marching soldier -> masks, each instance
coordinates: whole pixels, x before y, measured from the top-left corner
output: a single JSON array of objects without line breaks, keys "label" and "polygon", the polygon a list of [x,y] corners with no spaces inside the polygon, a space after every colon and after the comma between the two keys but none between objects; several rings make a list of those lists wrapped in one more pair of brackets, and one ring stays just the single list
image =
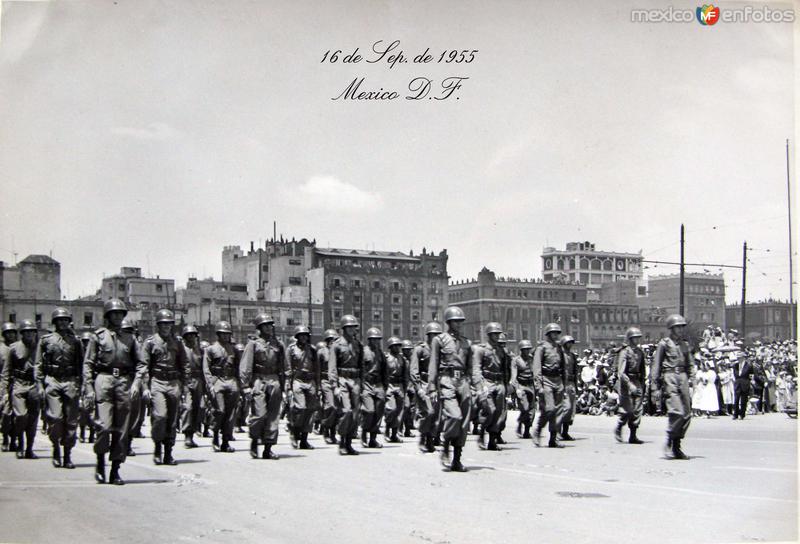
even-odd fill
[{"label": "marching soldier", "polygon": [[[145,413],[147,408],[147,403],[142,392],[137,390],[136,398],[132,399],[130,411],[127,450],[126,456],[135,456],[136,454],[132,446],[134,438],[143,438],[141,430],[144,420]],[[128,332],[141,344],[132,319],[124,318],[120,327],[122,331]]]},{"label": "marching soldier", "polygon": [[[89,434],[88,443],[94,443],[95,439],[95,428],[92,422],[92,414],[94,409],[94,405],[85,402],[86,396],[79,393],[79,441],[82,443],[86,442],[86,428],[89,427]],[[83,353],[85,354],[93,337],[92,333],[87,331],[81,335],[81,341]]]},{"label": "marching soldier", "polygon": [[[451,306],[445,310],[444,317],[448,330],[434,337],[431,344],[428,391],[429,395],[437,391],[442,412],[441,416],[442,420],[444,442],[440,462],[452,472],[467,472],[461,461],[461,455],[468,431],[472,412],[472,398],[470,382],[471,377],[474,386],[478,387],[472,367],[471,342],[460,334],[465,315],[459,307]],[[453,449],[452,460],[449,458],[451,445]]]},{"label": "marching soldier", "polygon": [[511,378],[510,383],[516,393],[519,409],[519,413],[517,425],[517,436],[521,438],[531,438],[530,429],[532,425],[535,412],[536,395],[533,386],[532,360],[533,362],[533,347],[530,341],[524,339],[519,342],[520,354],[513,358],[511,368]]},{"label": "marching soldier", "polygon": [[38,327],[32,321],[26,319],[21,322],[19,329],[21,339],[10,345],[7,361],[4,365],[0,377],[0,390],[10,403],[13,420],[13,431],[17,438],[16,458],[21,459],[34,459],[38,458],[33,449],[40,409],[44,393],[41,383],[36,383],[34,371]]},{"label": "marching soldier", "polygon": [[256,316],[255,324],[260,336],[247,342],[240,364],[240,376],[245,395],[251,398],[251,410],[249,420],[250,454],[253,459],[258,459],[258,442],[260,439],[264,447],[262,458],[275,460],[279,458],[271,449],[278,441],[279,423],[285,379],[287,371],[284,345],[274,335],[274,320],[268,315],[263,313]]},{"label": "marching soldier", "polygon": [[[216,415],[214,407],[215,402],[211,392],[208,388],[204,372],[203,377],[203,388],[205,395],[205,407],[206,405],[205,416],[202,423],[203,428],[202,435],[203,438],[207,438],[212,437],[211,430],[213,430]],[[204,357],[207,350],[210,346],[209,342],[205,340],[200,340],[199,345],[201,356],[201,362]]]},{"label": "marching soldier", "polygon": [[651,372],[651,379],[654,386],[662,389],[665,397],[668,416],[667,440],[665,446],[665,455],[680,459],[689,459],[681,449],[681,442],[690,424],[692,415],[689,385],[695,378],[695,369],[690,359],[689,346],[684,337],[686,322],[685,318],[677,313],[667,317],[666,325],[670,336],[659,341]]},{"label": "marching soldier", "polygon": [[377,441],[377,434],[380,428],[380,423],[383,416],[386,400],[387,378],[386,358],[381,346],[382,336],[380,329],[373,327],[367,330],[367,345],[363,350],[363,373],[361,395],[361,443],[364,448],[383,448],[382,444]]},{"label": "marching soldier", "polygon": [[[414,424],[416,417],[416,394],[415,387],[412,387],[409,381],[404,399],[403,412],[403,419],[401,425],[404,430],[403,436],[409,438],[413,437]],[[410,369],[411,358],[414,348],[412,341],[406,339],[402,341],[401,352],[405,362],[406,367]]]},{"label": "marching soldier", "polygon": [[[2,444],[2,452],[16,451],[17,447],[17,440],[13,428],[13,414],[11,408],[10,399],[5,388],[3,386],[0,390],[0,431],[3,435]],[[0,343],[0,375],[7,363],[10,352],[10,347],[18,338],[18,330],[16,324],[9,322],[2,324],[2,335],[3,343]]]},{"label": "marching soldier", "polygon": [[538,396],[539,406],[539,414],[533,439],[534,443],[538,448],[541,444],[541,433],[544,426],[548,425],[550,437],[548,447],[563,447],[557,441],[557,434],[560,426],[559,417],[559,408],[563,399],[564,389],[563,381],[564,369],[564,356],[562,348],[558,341],[561,331],[560,326],[556,323],[549,323],[544,327],[545,341],[535,349],[532,367],[534,386]]},{"label": "marching soldier", "polygon": [[295,328],[294,335],[295,343],[291,344],[286,352],[289,382],[286,389],[292,391],[292,401],[290,409],[291,433],[292,447],[307,450],[315,449],[308,441],[308,435],[312,428],[312,416],[317,408],[317,394],[320,389],[321,374],[319,364],[314,347],[310,345],[310,330],[308,326],[300,325]]},{"label": "marching soldier", "polygon": [[359,323],[353,315],[345,314],[340,321],[341,336],[332,342],[329,349],[329,356],[328,375],[330,382],[334,387],[334,394],[337,399],[340,417],[338,426],[339,438],[339,455],[358,455],[357,451],[352,448],[352,435],[356,431],[360,413],[362,376],[363,368],[363,346],[356,336]]},{"label": "marching soldier", "polygon": [[182,392],[187,379],[188,367],[184,346],[173,336],[174,316],[170,310],[162,309],[157,312],[156,317],[157,334],[149,336],[144,342],[142,350],[142,360],[136,374],[144,385],[143,397],[151,402],[151,437],[154,443],[153,463],[157,465],[177,465],[172,454],[176,436]]},{"label": "marching soldier", "polygon": [[389,352],[385,354],[387,382],[385,410],[384,415],[387,441],[393,443],[399,443],[403,441],[398,435],[398,429],[404,420],[404,411],[406,399],[406,392],[409,382],[409,367],[407,361],[401,352],[402,342],[399,338],[393,336],[388,339],[387,345]]},{"label": "marching soldier", "polygon": [[[37,351],[35,370],[35,379],[45,391],[45,410],[48,423],[48,433],[53,446],[52,463],[54,467],[75,468],[71,458],[71,451],[76,442],[76,433],[79,415],[79,399],[81,391],[82,368],[84,356],[83,347],[71,328],[72,316],[66,308],[58,307],[51,313],[51,322],[55,328],[55,332],[42,336]],[[63,445],[64,455],[62,464],[61,449]]]},{"label": "marching soldier", "polygon": [[[238,377],[239,361],[232,344],[232,331],[230,323],[226,321],[219,321],[216,326],[217,341],[205,350],[203,358],[203,370],[207,390],[213,401],[213,432],[212,447],[215,452],[226,452],[231,453],[235,451],[229,443],[229,438],[233,435],[234,420],[239,399],[240,386]],[[222,435],[222,443],[220,446],[220,431]]]},{"label": "marching soldier", "polygon": [[[240,433],[244,433],[243,425],[245,425],[251,410],[251,404],[252,397],[248,395],[240,388],[239,400],[238,400],[234,417],[234,422],[235,432]],[[234,343],[234,350],[237,360],[241,361],[245,349],[245,345],[241,343]],[[236,440],[233,434],[228,437],[231,442]]]},{"label": "marching soldier", "polygon": [[181,431],[184,435],[184,448],[194,448],[198,445],[193,440],[194,434],[202,432],[202,423],[205,418],[205,381],[203,375],[202,361],[203,353],[199,346],[199,332],[195,326],[187,325],[182,331],[183,346],[188,373],[183,392],[183,402],[181,414]]},{"label": "marching soldier", "polygon": [[[503,366],[505,368],[503,381],[506,393],[508,396],[509,388],[511,358],[511,354],[507,347],[507,338],[505,333],[500,333],[498,340],[498,344],[501,348],[501,352],[504,358]],[[496,444],[501,445],[508,443],[501,437],[506,425],[508,410],[507,397],[504,401],[504,411],[500,419],[498,427],[499,429],[496,435]]]},{"label": "marching soldier", "polygon": [[135,378],[137,366],[141,363],[141,347],[133,333],[120,329],[127,310],[125,303],[118,299],[111,299],[104,304],[104,318],[107,326],[98,328],[85,354],[83,379],[85,402],[95,405],[94,423],[97,428],[94,450],[97,456],[94,479],[99,483],[105,483],[105,454],[109,452],[112,465],[108,480],[110,484],[125,485],[119,474],[119,468],[125,460],[129,446],[128,434],[130,429],[131,406],[139,401],[141,393],[141,382]]},{"label": "marching soldier", "polygon": [[[478,445],[482,449],[497,451],[501,449],[498,445],[497,438],[500,433],[506,412],[506,389],[505,385],[506,377],[505,352],[498,342],[503,329],[498,322],[491,322],[486,325],[485,331],[489,342],[476,345],[472,352],[472,361],[473,381],[480,384],[478,388],[478,397],[480,408],[480,432]],[[489,432],[489,444],[485,444],[485,435]]]},{"label": "marching soldier", "polygon": [[564,335],[561,339],[561,343],[564,356],[564,392],[561,407],[561,415],[560,434],[561,440],[568,441],[573,441],[574,439],[569,433],[569,428],[573,422],[576,410],[576,401],[578,370],[577,359],[576,354],[572,351],[575,341],[573,337],[569,335]]},{"label": "marching soldier", "polygon": [[642,333],[638,327],[629,327],[626,332],[627,345],[617,355],[617,387],[620,399],[618,408],[619,418],[614,433],[617,442],[622,442],[622,428],[627,424],[630,430],[628,443],[635,444],[642,444],[643,442],[637,438],[636,433],[641,420],[643,409],[644,380],[645,366],[645,354],[639,346]]},{"label": "marching soldier", "polygon": [[320,418],[320,431],[324,438],[326,444],[337,444],[336,435],[337,412],[334,391],[334,384],[330,381],[328,371],[330,345],[338,336],[337,332],[332,329],[327,329],[324,334],[324,341],[317,344],[316,348],[317,358],[321,376],[321,392],[322,402]]},{"label": "marching soldier", "polygon": [[417,413],[419,419],[418,426],[420,434],[419,441],[419,450],[424,453],[431,453],[435,452],[434,441],[434,436],[437,432],[437,405],[434,393],[428,392],[431,345],[433,338],[443,332],[441,325],[437,322],[428,322],[425,327],[426,340],[415,347],[412,353],[409,370],[411,382],[416,389],[415,394]]}]

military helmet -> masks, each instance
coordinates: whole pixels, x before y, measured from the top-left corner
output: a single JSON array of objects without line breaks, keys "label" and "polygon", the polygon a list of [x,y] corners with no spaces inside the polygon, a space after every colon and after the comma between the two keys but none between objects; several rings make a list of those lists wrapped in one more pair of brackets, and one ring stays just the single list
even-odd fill
[{"label": "military helmet", "polygon": [[65,318],[71,321],[73,317],[71,313],[67,308],[61,307],[56,307],[51,314],[51,323],[54,323],[56,319]]},{"label": "military helmet", "polygon": [[402,340],[395,336],[391,336],[388,340],[387,343],[387,347],[390,347],[394,345],[402,345]]},{"label": "military helmet", "polygon": [[180,336],[184,337],[190,334],[196,334],[200,335],[198,330],[195,326],[191,325],[187,325],[185,326],[184,326]]},{"label": "military helmet", "polygon": [[324,341],[320,341],[315,346],[317,350],[326,349],[328,347]]},{"label": "military helmet", "polygon": [[203,340],[200,342],[200,346],[201,350],[203,350],[207,349],[210,345],[209,341]]},{"label": "military helmet", "polygon": [[465,316],[463,310],[456,306],[450,306],[445,309],[444,315],[444,321],[447,322],[454,320],[463,321],[465,320]]},{"label": "military helmet", "polygon": [[367,330],[366,336],[367,334],[367,339],[381,339],[382,337],[382,333],[380,329],[376,327],[372,327]]},{"label": "military helmet", "polygon": [[666,324],[666,328],[670,329],[676,326],[686,325],[687,323],[685,319],[682,315],[678,314],[673,314],[667,317]]},{"label": "military helmet", "polygon": [[625,335],[628,340],[635,337],[641,337],[643,336],[641,330],[637,327],[629,327],[626,331]]},{"label": "military helmet", "polygon": [[561,333],[562,332],[561,328],[559,324],[554,322],[551,322],[546,325],[544,330],[544,334],[546,335],[553,332]]},{"label": "military helmet", "polygon": [[325,331],[323,336],[324,340],[334,339],[338,337],[338,334],[336,330],[332,329],[329,329]]},{"label": "military helmet", "polygon": [[218,322],[215,328],[215,333],[225,333],[232,334],[232,329],[231,324],[227,321],[222,320]]},{"label": "military helmet", "polygon": [[519,342],[518,347],[520,350],[525,349],[532,349],[533,347],[532,343],[528,340],[524,339]]},{"label": "military helmet", "polygon": [[443,332],[441,325],[435,321],[431,321],[426,324],[424,330],[426,335],[429,334],[439,334]]},{"label": "military helmet", "polygon": [[261,313],[256,316],[254,321],[254,325],[257,329],[261,324],[274,324],[274,320],[269,314],[265,313]]},{"label": "military helmet", "polygon": [[570,342],[575,343],[575,338],[569,335],[565,335],[561,337],[561,344],[564,345]]},{"label": "military helmet", "polygon": [[309,327],[305,325],[299,325],[295,327],[293,335],[295,338],[298,336],[302,334],[306,334],[310,335],[311,333]]},{"label": "military helmet", "polygon": [[245,345],[241,343],[237,343],[234,345],[234,349],[235,351],[240,353],[244,351],[245,349]]},{"label": "military helmet", "polygon": [[116,311],[121,311],[127,314],[127,308],[125,304],[122,300],[115,298],[109,300],[104,303],[103,311],[103,315],[106,316],[109,312]]},{"label": "military helmet", "polygon": [[340,328],[351,326],[359,326],[359,323],[355,316],[350,314],[346,314],[341,317],[340,324]]},{"label": "military helmet", "polygon": [[501,345],[506,345],[507,343],[507,337],[505,333],[500,333],[499,337],[498,338],[498,343]]},{"label": "military helmet", "polygon": [[38,331],[38,327],[36,325],[32,320],[28,319],[25,319],[21,321],[19,328],[19,332],[23,332],[27,330],[29,330]]},{"label": "military helmet", "polygon": [[166,309],[160,309],[156,314],[156,323],[174,323],[175,321],[174,314],[170,310]]},{"label": "military helmet", "polygon": [[413,343],[409,340],[406,339],[402,340],[402,348],[400,348],[404,350],[407,349],[413,349],[414,347]]},{"label": "military helmet", "polygon": [[81,338],[82,342],[84,340],[91,341],[93,338],[92,332],[86,331],[81,334]]},{"label": "military helmet", "polygon": [[125,318],[124,317],[119,328],[122,330],[128,330],[133,331],[135,328],[134,323],[131,319]]},{"label": "military helmet", "polygon": [[3,323],[1,332],[3,333],[10,332],[18,332],[18,329],[16,324],[11,322],[6,322],[4,323]]},{"label": "military helmet", "polygon": [[501,324],[497,322],[491,322],[486,325],[485,330],[486,334],[498,333],[502,333],[503,332]]}]

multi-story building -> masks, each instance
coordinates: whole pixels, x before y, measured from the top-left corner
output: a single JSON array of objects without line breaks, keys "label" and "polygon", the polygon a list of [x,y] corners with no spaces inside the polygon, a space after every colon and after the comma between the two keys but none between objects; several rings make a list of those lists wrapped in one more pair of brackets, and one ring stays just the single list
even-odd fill
[{"label": "multi-story building", "polygon": [[540,280],[533,280],[497,277],[494,272],[484,267],[475,279],[450,283],[448,296],[450,304],[459,306],[465,312],[464,335],[474,341],[486,341],[485,324],[494,321],[501,323],[506,334],[510,347],[514,347],[520,339],[529,339],[535,342],[543,337],[544,326],[550,322],[560,323],[563,334],[570,334],[579,342],[585,344],[589,342],[589,326],[587,314],[586,286],[573,282],[547,282]]},{"label": "multi-story building", "polygon": [[638,306],[635,302],[631,304],[608,302],[590,302],[587,309],[588,313],[590,344],[594,346],[605,346],[614,342],[619,344],[625,341],[625,331],[631,326],[641,326]]},{"label": "multi-story building", "polygon": [[175,279],[163,279],[158,276],[154,278],[147,278],[142,276],[141,268],[135,267],[122,267],[119,274],[114,275],[103,278],[101,287],[97,294],[101,300],[107,300],[113,298],[118,298],[131,305],[146,309],[158,310],[160,308],[171,308],[176,305],[175,294]]},{"label": "multi-story building", "polygon": [[[744,334],[749,341],[756,340],[784,340],[797,338],[796,311],[796,306],[786,301],[770,300],[753,303],[747,303],[745,315],[746,319]],[[742,312],[740,304],[730,304],[725,307],[726,321],[728,328],[737,328],[742,334],[741,325]]]},{"label": "multi-story building", "polygon": [[595,244],[588,242],[572,242],[566,244],[566,250],[558,250],[552,247],[545,247],[541,256],[542,262],[542,276],[545,281],[566,280],[577,282],[586,285],[588,289],[588,300],[600,300],[598,291],[604,283],[622,280],[631,280],[642,281],[642,252],[636,253],[601,251],[595,249]]},{"label": "multi-story building", "polygon": [[[725,303],[725,287],[723,274],[685,273],[684,278],[684,316],[691,325],[697,327],[703,327],[710,325],[726,328]],[[647,281],[647,296],[638,300],[640,308],[647,309],[649,314],[666,315],[679,312],[680,278],[678,274],[650,276]]]}]

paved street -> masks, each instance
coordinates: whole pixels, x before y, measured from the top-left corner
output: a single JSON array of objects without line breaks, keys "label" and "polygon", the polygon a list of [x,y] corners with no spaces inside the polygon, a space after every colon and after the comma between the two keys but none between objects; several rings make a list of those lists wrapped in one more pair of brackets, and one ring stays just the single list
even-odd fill
[{"label": "paved street", "polygon": [[79,444],[75,453],[76,471],[51,468],[47,440],[40,434],[37,444],[38,461],[16,460],[11,452],[0,456],[0,542],[94,542],[98,541],[155,542],[378,542],[619,542],[623,539],[643,538],[650,542],[710,542],[793,541],[797,540],[797,422],[781,414],[750,417],[744,421],[694,419],[684,447],[691,461],[669,461],[661,458],[664,418],[645,418],[639,436],[648,442],[640,447],[614,443],[611,418],[579,416],[573,428],[577,440],[563,450],[537,449],[512,435],[516,414],[512,413],[505,434],[510,443],[504,452],[482,452],[472,440],[464,450],[468,474],[444,473],[435,456],[418,454],[413,439],[356,457],[342,457],[315,436],[316,452],[292,451],[283,432],[277,450],[284,458],[275,462],[250,460],[245,435],[238,435],[236,454],[212,453],[208,438],[195,451],[176,447],[178,467],[155,467],[149,457],[153,446],[149,439],[136,440],[137,456],[126,461],[122,473],[129,486],[96,485],[92,478],[93,456],[90,445]]}]

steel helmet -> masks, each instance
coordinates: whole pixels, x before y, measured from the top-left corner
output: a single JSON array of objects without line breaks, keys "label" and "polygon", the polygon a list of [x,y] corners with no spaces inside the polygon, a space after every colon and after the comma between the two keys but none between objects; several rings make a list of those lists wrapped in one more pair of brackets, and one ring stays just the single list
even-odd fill
[{"label": "steel helmet", "polygon": [[565,335],[561,337],[561,344],[564,345],[570,342],[575,343],[575,339],[571,336],[569,335]]},{"label": "steel helmet", "polygon": [[381,339],[382,337],[382,333],[380,329],[375,327],[372,327],[367,330],[367,339]]},{"label": "steel helmet", "polygon": [[203,350],[207,349],[210,345],[208,341],[204,340],[203,339],[200,343],[200,348]]},{"label": "steel helmet", "polygon": [[185,325],[180,335],[184,337],[190,334],[196,334],[200,335],[198,330],[195,326],[191,325]]},{"label": "steel helmet", "polygon": [[127,308],[124,302],[116,298],[114,298],[109,300],[104,303],[103,314],[104,316],[113,311],[121,311],[127,314]]},{"label": "steel helmet", "polygon": [[241,343],[236,343],[234,346],[234,350],[237,352],[243,352],[245,349],[245,345]]},{"label": "steel helmet", "polygon": [[218,322],[215,328],[215,333],[225,333],[232,334],[232,330],[231,325],[228,321],[222,321]]},{"label": "steel helmet", "polygon": [[461,308],[454,306],[450,306],[445,309],[444,315],[444,321],[447,322],[453,320],[457,320],[461,321],[465,320],[465,315]]},{"label": "steel helmet", "polygon": [[91,332],[87,331],[85,332],[83,332],[81,336],[81,340],[91,341],[93,338],[93,336]]},{"label": "steel helmet", "polygon": [[121,323],[120,328],[122,330],[128,330],[133,331],[135,327],[133,321],[127,318],[124,318]]},{"label": "steel helmet", "polygon": [[426,324],[424,330],[426,335],[429,334],[442,334],[443,330],[440,324],[435,321],[431,321]]},{"label": "steel helmet", "polygon": [[501,345],[506,345],[507,343],[507,338],[505,334],[506,333],[500,333],[498,340],[498,343]]},{"label": "steel helmet", "polygon": [[2,333],[13,331],[14,332],[18,332],[18,329],[16,324],[11,322],[4,322],[2,326]]},{"label": "steel helmet", "polygon": [[626,334],[626,339],[630,340],[632,338],[637,337],[641,337],[643,336],[641,330],[637,327],[629,327],[626,331],[625,336]]},{"label": "steel helmet", "polygon": [[54,323],[56,319],[65,318],[71,321],[73,317],[69,310],[63,307],[56,307],[51,314],[51,323]]},{"label": "steel helmet", "polygon": [[532,349],[533,347],[532,343],[528,340],[524,339],[519,342],[518,347],[520,350],[525,349]]},{"label": "steel helmet", "polygon": [[25,320],[22,320],[19,327],[19,331],[22,332],[29,330],[38,331],[38,327],[36,325],[33,321],[28,319],[23,319]]},{"label": "steel helmet", "polygon": [[560,325],[557,323],[551,322],[546,325],[544,330],[544,334],[546,335],[553,332],[561,333],[562,331]]},{"label": "steel helmet", "polygon": [[402,340],[395,336],[391,336],[388,340],[387,343],[387,347],[390,347],[394,345],[402,345]]},{"label": "steel helmet", "polygon": [[678,314],[673,314],[667,317],[666,324],[666,328],[670,329],[676,326],[686,325],[687,323],[685,319],[682,315]]},{"label": "steel helmet", "polygon": [[325,331],[323,336],[324,340],[326,340],[333,339],[338,337],[338,332],[333,329],[329,329]]},{"label": "steel helmet", "polygon": [[324,341],[320,341],[315,346],[317,350],[327,349],[327,347],[328,347]]},{"label": "steel helmet", "polygon": [[341,317],[340,324],[340,328],[351,326],[359,326],[359,322],[352,314],[346,314]]},{"label": "steel helmet", "polygon": [[498,333],[502,333],[503,332],[501,324],[496,322],[491,322],[486,325],[485,330],[486,334]]},{"label": "steel helmet", "polygon": [[170,310],[166,309],[160,309],[156,314],[156,323],[174,323],[175,321],[174,314]]},{"label": "steel helmet", "polygon": [[295,327],[293,336],[296,338],[298,336],[302,334],[306,334],[310,335],[311,333],[309,327],[305,325],[299,325]]},{"label": "steel helmet", "polygon": [[414,347],[413,343],[409,340],[405,339],[402,342],[402,348],[403,350],[408,349],[413,349]]},{"label": "steel helmet", "polygon": [[254,320],[254,324],[256,328],[263,324],[274,324],[274,320],[269,314],[263,313],[259,313]]}]

